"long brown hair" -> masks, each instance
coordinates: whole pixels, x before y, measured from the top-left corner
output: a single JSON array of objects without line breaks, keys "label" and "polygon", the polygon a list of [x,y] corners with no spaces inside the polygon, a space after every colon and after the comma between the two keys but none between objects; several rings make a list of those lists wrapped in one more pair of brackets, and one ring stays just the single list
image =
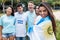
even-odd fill
[{"label": "long brown hair", "polygon": [[53,30],[56,36],[56,25],[53,13],[51,8],[49,4],[45,2],[41,2],[39,6],[39,7],[44,6],[48,11],[48,16],[50,17],[52,24]]}]

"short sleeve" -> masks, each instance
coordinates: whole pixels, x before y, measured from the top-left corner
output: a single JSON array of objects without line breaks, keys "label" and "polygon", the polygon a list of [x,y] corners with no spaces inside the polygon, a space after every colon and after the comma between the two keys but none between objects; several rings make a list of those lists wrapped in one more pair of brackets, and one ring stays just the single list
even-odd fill
[{"label": "short sleeve", "polygon": [[2,17],[0,17],[0,26],[3,26]]}]

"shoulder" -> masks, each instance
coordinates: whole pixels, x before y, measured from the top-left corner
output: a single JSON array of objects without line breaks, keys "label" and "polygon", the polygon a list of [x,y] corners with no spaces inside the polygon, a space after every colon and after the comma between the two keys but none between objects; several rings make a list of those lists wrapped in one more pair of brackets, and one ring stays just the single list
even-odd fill
[{"label": "shoulder", "polygon": [[14,14],[15,18],[19,15],[18,12],[15,12]]},{"label": "shoulder", "polygon": [[36,19],[39,20],[43,17],[40,16],[37,16]]},{"label": "shoulder", "polygon": [[28,16],[29,12],[30,11],[26,11],[25,13],[24,11],[24,15]]},{"label": "shoulder", "polygon": [[29,11],[26,11],[26,13],[29,13]]},{"label": "shoulder", "polygon": [[36,19],[41,19],[43,17],[39,16],[36,16]]},{"label": "shoulder", "polygon": [[11,16],[11,20],[15,20],[17,18],[15,16]]},{"label": "shoulder", "polygon": [[28,14],[31,12],[29,11],[24,12],[27,14]]},{"label": "shoulder", "polygon": [[14,15],[17,15],[18,13],[19,12],[15,12]]},{"label": "shoulder", "polygon": [[25,12],[22,13],[25,15],[27,15],[27,13]]}]

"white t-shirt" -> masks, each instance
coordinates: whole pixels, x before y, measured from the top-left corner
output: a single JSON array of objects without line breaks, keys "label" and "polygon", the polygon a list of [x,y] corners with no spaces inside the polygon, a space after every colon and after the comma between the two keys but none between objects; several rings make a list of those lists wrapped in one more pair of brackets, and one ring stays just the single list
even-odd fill
[{"label": "white t-shirt", "polygon": [[15,13],[16,21],[15,25],[16,27],[16,37],[25,37],[26,35],[26,27],[27,17],[26,13],[19,14],[19,12],[17,12]]}]

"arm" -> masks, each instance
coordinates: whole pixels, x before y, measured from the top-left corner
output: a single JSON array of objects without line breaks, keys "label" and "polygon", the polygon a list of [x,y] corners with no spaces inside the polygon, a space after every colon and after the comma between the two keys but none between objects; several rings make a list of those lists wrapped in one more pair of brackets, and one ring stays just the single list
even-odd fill
[{"label": "arm", "polygon": [[3,29],[2,24],[2,18],[0,18],[0,40],[2,40],[2,27]]},{"label": "arm", "polygon": [[2,34],[2,26],[0,26],[0,37]]},{"label": "arm", "polygon": [[0,26],[0,40],[2,40],[2,26]]}]

